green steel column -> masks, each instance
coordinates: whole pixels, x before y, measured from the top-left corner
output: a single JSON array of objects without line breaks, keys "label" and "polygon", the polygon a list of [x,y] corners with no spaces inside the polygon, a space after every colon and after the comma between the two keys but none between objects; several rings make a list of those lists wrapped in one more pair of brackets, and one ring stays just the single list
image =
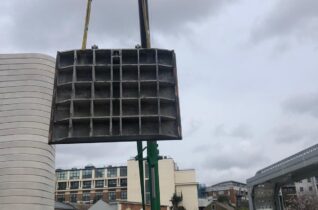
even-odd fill
[{"label": "green steel column", "polygon": [[144,177],[143,160],[143,154],[142,141],[138,141],[137,144],[137,150],[138,154],[136,159],[138,160],[139,168],[140,183],[141,191],[142,204],[143,210],[145,210],[145,194],[144,181]]},{"label": "green steel column", "polygon": [[160,210],[160,196],[159,179],[159,175],[158,164],[159,154],[158,145],[156,141],[150,141],[148,142],[147,143],[147,156],[149,171],[149,185],[151,206],[151,210]]}]

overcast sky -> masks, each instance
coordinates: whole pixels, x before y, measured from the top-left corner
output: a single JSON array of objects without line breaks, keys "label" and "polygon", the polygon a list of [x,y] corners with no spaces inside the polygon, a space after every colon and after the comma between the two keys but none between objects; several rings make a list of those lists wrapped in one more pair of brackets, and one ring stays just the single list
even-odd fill
[{"label": "overcast sky", "polygon": [[[208,185],[227,180],[234,180],[244,182],[258,170],[281,159],[317,143],[318,135],[318,90],[317,86],[318,70],[318,0],[313,0],[154,0],[149,1],[152,47],[174,49],[177,56],[183,135],[183,141],[159,142],[160,153],[174,158],[180,168],[196,168],[197,181]],[[86,0],[2,0],[0,10],[0,53],[31,52],[45,53],[55,57],[57,51],[80,48],[85,14]],[[92,11],[88,40],[88,46],[96,44],[101,48],[132,48],[139,43],[139,29],[137,0],[93,0]],[[136,143],[114,143],[110,144],[76,145],[65,145],[57,146],[56,163],[57,168],[82,167],[88,164],[93,164],[97,166],[126,164],[126,160],[136,155]]]}]

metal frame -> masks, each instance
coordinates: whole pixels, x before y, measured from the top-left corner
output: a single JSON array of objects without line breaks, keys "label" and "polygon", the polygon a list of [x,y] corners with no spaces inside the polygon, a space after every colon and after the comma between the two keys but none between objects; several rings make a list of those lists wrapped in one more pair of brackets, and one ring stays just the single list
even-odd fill
[{"label": "metal frame", "polygon": [[175,55],[173,51],[158,49],[93,49],[91,50],[73,50],[58,53],[57,58],[54,93],[53,94],[50,138],[49,143],[54,144],[85,143],[150,140],[172,140],[181,139],[181,128]]}]

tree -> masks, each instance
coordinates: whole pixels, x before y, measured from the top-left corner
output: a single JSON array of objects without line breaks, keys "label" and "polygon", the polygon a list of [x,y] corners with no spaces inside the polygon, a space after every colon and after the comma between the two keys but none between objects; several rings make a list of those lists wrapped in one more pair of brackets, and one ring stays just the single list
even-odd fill
[{"label": "tree", "polygon": [[237,206],[237,210],[248,210],[249,208],[249,206],[248,201],[244,200],[240,202],[242,203],[241,204],[238,208]]},{"label": "tree", "polygon": [[228,196],[223,195],[219,195],[217,201],[221,203],[224,203],[229,204],[229,200]]},{"label": "tree", "polygon": [[179,203],[183,200],[182,192],[181,195],[182,196],[178,196],[176,192],[175,192],[172,197],[170,201],[171,201],[173,206],[173,210],[177,210],[180,209],[179,207]]},{"label": "tree", "polygon": [[286,207],[286,210],[317,210],[318,208],[318,196],[313,194],[303,194],[305,195],[300,195],[296,197],[292,197],[285,203],[288,203]]}]

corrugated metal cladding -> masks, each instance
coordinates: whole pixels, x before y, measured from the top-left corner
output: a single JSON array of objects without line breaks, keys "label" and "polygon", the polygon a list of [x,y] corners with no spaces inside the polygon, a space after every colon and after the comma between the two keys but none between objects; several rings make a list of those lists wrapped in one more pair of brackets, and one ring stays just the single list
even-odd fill
[{"label": "corrugated metal cladding", "polygon": [[54,94],[51,124],[50,143],[56,144],[63,143],[83,143],[144,140],[170,140],[181,139],[181,128],[176,64],[174,51],[162,49],[94,49],[92,50],[75,50],[58,53],[57,58]]},{"label": "corrugated metal cladding", "polygon": [[2,54],[0,57],[0,210],[53,210],[54,206],[55,148],[48,144],[48,135],[55,64],[55,59],[46,55],[38,54]]}]

